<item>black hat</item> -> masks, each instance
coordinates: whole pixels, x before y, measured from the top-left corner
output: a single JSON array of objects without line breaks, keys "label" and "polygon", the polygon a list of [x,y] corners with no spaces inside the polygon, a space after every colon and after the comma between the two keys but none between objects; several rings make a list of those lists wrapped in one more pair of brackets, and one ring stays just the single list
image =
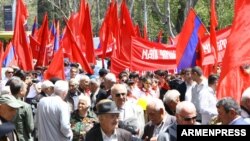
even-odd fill
[{"label": "black hat", "polygon": [[97,111],[96,112],[97,115],[111,113],[120,113],[120,112],[117,108],[116,104],[112,101],[108,99],[104,99],[100,101],[99,101],[96,106]]}]

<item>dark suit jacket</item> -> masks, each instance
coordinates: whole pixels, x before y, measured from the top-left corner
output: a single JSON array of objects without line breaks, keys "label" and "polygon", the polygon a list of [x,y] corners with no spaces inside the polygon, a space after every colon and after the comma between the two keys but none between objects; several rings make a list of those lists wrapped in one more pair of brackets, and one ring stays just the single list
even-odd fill
[{"label": "dark suit jacket", "polygon": [[187,88],[185,81],[184,82],[183,81],[177,89],[179,91],[180,95],[180,101],[184,101],[185,99],[185,95]]},{"label": "dark suit jacket", "polygon": [[[94,129],[92,129],[88,132],[87,133],[85,139],[85,141],[103,141],[101,130],[101,128],[99,127],[94,127]],[[118,141],[130,141],[134,140],[132,138],[132,134],[129,132],[123,129],[117,128],[116,132],[117,130],[117,133]]]},{"label": "dark suit jacket", "polygon": [[[154,130],[155,126],[154,123],[153,125],[151,121],[147,123],[144,128],[144,133],[142,137],[142,139],[146,139],[144,138],[148,137],[148,140],[146,141],[150,141],[150,139],[153,135]],[[167,130],[167,127],[175,122],[176,122],[176,117],[171,115],[167,114],[167,116],[166,120],[165,120],[162,128],[166,128]],[[165,131],[163,130],[162,132],[165,132],[166,130]]]}]

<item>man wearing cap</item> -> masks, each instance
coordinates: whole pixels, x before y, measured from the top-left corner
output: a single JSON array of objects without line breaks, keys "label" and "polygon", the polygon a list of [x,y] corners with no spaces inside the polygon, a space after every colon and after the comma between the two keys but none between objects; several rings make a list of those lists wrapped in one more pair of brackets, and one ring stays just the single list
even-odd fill
[{"label": "man wearing cap", "polygon": [[8,140],[17,141],[17,135],[15,131],[15,126],[14,124],[10,122],[14,117],[16,115],[17,109],[21,107],[22,105],[17,102],[16,98],[9,94],[3,94],[5,95],[0,95],[0,140]]},{"label": "man wearing cap", "polygon": [[116,104],[112,101],[108,99],[104,99],[100,101],[99,101],[96,106],[97,110],[97,113],[100,124],[92,128],[86,135],[85,141],[106,141],[110,140],[117,141],[132,141],[132,134],[129,132],[123,129],[118,128],[118,123],[119,111],[116,106]]}]

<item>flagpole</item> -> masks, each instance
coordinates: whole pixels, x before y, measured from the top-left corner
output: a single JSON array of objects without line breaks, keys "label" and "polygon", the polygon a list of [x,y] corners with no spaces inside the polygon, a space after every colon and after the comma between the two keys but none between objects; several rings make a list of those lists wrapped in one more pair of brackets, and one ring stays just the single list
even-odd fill
[{"label": "flagpole", "polygon": [[15,24],[16,10],[16,0],[13,0],[12,4],[13,2],[12,7],[12,31],[13,31]]}]

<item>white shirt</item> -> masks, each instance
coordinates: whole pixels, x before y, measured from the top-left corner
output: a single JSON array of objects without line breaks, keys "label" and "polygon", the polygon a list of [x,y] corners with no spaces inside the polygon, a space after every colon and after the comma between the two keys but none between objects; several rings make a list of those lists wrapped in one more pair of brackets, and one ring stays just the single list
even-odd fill
[{"label": "white shirt", "polygon": [[190,101],[191,103],[192,95],[192,88],[194,88],[196,84],[197,83],[193,81],[191,85],[190,85],[186,83],[186,87],[187,87],[185,95],[185,101]]},{"label": "white shirt", "polygon": [[35,124],[38,130],[38,140],[41,141],[51,141],[55,140],[60,141],[69,141],[72,139],[73,135],[70,124],[70,112],[68,104],[64,101],[63,102],[62,98],[56,95],[51,95],[53,96],[42,98],[38,104],[37,111],[36,120]]},{"label": "white shirt", "polygon": [[212,117],[213,117],[218,114],[217,111],[216,105],[217,101],[216,97],[215,92],[211,87],[206,87],[202,89],[200,93],[200,111],[202,119],[202,124],[207,124],[211,121]]},{"label": "white shirt", "polygon": [[113,134],[109,137],[104,133],[102,129],[101,128],[102,138],[103,136],[103,141],[118,141],[118,140],[117,134],[116,129]]},{"label": "white shirt", "polygon": [[201,102],[200,99],[200,93],[203,88],[208,87],[208,83],[207,79],[203,79],[201,83],[200,84],[196,84],[194,88],[192,88],[192,98],[191,102],[195,105],[197,112],[197,120],[201,120],[200,107]]}]

